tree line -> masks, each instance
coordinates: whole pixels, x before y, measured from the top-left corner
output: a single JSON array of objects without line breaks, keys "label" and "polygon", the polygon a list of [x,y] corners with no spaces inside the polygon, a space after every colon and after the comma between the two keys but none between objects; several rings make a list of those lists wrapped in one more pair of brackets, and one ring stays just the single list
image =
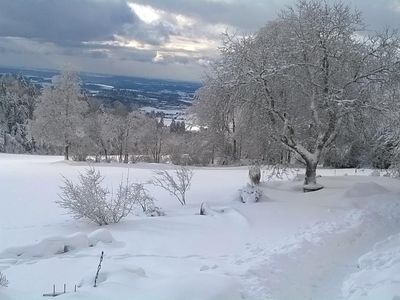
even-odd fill
[{"label": "tree line", "polygon": [[153,112],[145,113],[138,110],[132,110],[119,102],[115,102],[111,105],[102,105],[95,98],[88,96],[82,88],[80,80],[76,72],[64,70],[52,79],[52,83],[44,88],[40,88],[31,83],[23,76],[8,74],[0,76],[0,152],[16,153],[61,154],[66,158],[80,161],[91,159],[98,162],[116,160],[123,163],[134,162],[140,160],[158,163],[164,161],[172,162],[176,164],[207,164],[210,160],[207,154],[202,150],[198,132],[186,130],[186,121],[172,120],[170,124],[164,124],[163,114]]}]

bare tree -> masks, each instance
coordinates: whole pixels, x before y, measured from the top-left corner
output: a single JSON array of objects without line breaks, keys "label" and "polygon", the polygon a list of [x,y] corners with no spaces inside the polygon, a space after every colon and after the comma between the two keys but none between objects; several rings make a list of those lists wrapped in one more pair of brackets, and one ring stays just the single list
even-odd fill
[{"label": "bare tree", "polygon": [[142,184],[137,184],[129,183],[128,177],[126,182],[121,181],[115,194],[111,193],[108,189],[102,186],[104,178],[100,173],[93,168],[87,168],[84,173],[79,175],[79,184],[75,184],[70,180],[64,177],[64,184],[61,188],[60,200],[56,201],[60,206],[66,209],[77,219],[86,218],[100,225],[107,225],[111,223],[117,223],[123,218],[130,214],[136,206],[140,206],[144,211],[150,204],[147,202],[152,202],[152,198],[145,191]]},{"label": "bare tree", "polygon": [[165,170],[160,170],[155,172],[155,175],[152,180],[152,184],[158,187],[160,187],[168,192],[178,200],[182,205],[186,205],[186,193],[190,188],[193,175],[193,171],[185,166],[180,166],[172,172]]}]

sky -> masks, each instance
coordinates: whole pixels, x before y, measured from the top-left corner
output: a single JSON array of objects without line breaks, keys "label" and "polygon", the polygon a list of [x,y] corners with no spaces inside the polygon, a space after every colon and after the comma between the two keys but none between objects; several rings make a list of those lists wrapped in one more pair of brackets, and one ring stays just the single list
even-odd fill
[{"label": "sky", "polygon": [[[181,80],[200,81],[212,62],[217,56],[223,32],[251,33],[275,18],[281,9],[294,4],[293,0],[0,0],[0,65],[31,68],[59,69],[67,65],[84,72],[89,72]],[[342,0],[361,11],[365,22],[371,30],[381,30],[388,26],[400,29],[400,0]]]}]

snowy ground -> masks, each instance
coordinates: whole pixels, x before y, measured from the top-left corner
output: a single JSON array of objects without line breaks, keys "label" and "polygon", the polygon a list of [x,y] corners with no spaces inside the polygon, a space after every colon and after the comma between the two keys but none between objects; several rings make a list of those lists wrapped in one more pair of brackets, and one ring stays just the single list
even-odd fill
[{"label": "snowy ground", "polygon": [[[163,217],[143,217],[131,216],[114,225],[100,228],[91,223],[74,220],[55,204],[62,175],[73,178],[85,168],[84,164],[64,163],[60,157],[23,156],[2,154],[0,160],[0,269],[7,277],[10,283],[8,288],[0,288],[0,300],[43,299],[42,294],[51,292],[54,283],[59,291],[67,283],[67,293],[59,299],[120,299],[172,300],[298,299],[381,299],[400,300],[400,185],[398,180],[381,177],[364,176],[371,172],[358,170],[356,177],[354,170],[321,170],[319,181],[327,188],[313,193],[302,193],[300,181],[279,181],[262,184],[263,202],[242,204],[238,199],[238,191],[247,181],[247,168],[196,168],[187,206],[183,207],[166,193],[155,188],[148,188],[166,213]],[[151,177],[153,169],[170,167],[150,164],[129,165],[102,165],[98,167],[105,176],[109,185],[117,183],[128,171],[131,179],[143,182]],[[224,212],[206,216],[198,215],[200,204],[205,201],[213,208]],[[98,287],[93,288],[93,281],[101,251],[105,254]],[[71,291],[75,284],[79,286],[76,293]],[[61,254],[66,244],[69,251]]]}]

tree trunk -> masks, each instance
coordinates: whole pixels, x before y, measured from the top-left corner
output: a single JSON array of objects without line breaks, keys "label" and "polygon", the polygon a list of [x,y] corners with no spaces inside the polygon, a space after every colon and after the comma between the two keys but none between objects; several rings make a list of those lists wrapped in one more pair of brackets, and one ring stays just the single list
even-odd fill
[{"label": "tree trunk", "polygon": [[235,137],[236,129],[236,125],[235,120],[236,119],[232,118],[232,126],[233,142],[233,151],[232,156],[234,161],[238,160],[237,159],[237,142]]},{"label": "tree trunk", "polygon": [[108,162],[108,155],[107,150],[105,147],[104,149],[105,161]]},{"label": "tree trunk", "polygon": [[306,169],[305,180],[304,184],[307,185],[315,185],[316,183],[316,172],[317,164],[314,162],[306,161]]},{"label": "tree trunk", "polygon": [[310,161],[306,160],[306,171],[304,184],[303,189],[304,192],[308,192],[317,191],[323,188],[323,186],[317,183],[316,179],[316,175],[317,163],[313,161]]},{"label": "tree trunk", "polygon": [[65,160],[69,160],[69,145],[66,145],[64,151],[64,156]]},{"label": "tree trunk", "polygon": [[119,163],[122,163],[123,161],[123,147],[124,146],[120,145],[120,148],[118,152],[118,159]]},{"label": "tree trunk", "polygon": [[233,140],[233,152],[232,156],[234,161],[238,160],[237,159],[237,142],[235,138]]},{"label": "tree trunk", "polygon": [[214,165],[215,157],[215,144],[213,143],[212,149],[211,164]]}]

